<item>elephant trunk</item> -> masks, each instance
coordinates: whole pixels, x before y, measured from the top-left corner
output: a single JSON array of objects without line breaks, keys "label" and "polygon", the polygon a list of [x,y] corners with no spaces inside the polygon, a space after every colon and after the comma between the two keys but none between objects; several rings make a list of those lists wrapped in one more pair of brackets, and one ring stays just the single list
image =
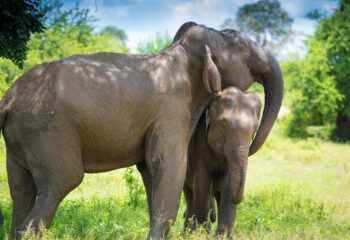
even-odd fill
[{"label": "elephant trunk", "polygon": [[276,59],[269,53],[267,54],[269,69],[267,72],[262,74],[262,78],[265,96],[265,104],[262,119],[259,128],[251,145],[249,151],[249,155],[256,153],[264,143],[271,130],[276,119],[282,103],[284,87],[284,83],[281,70],[279,65]]},{"label": "elephant trunk", "polygon": [[228,169],[229,173],[232,201],[234,204],[238,204],[242,201],[243,197],[245,181],[247,168],[249,148],[249,144],[241,144],[233,147],[233,150],[229,151],[229,156],[226,156],[228,164]]}]

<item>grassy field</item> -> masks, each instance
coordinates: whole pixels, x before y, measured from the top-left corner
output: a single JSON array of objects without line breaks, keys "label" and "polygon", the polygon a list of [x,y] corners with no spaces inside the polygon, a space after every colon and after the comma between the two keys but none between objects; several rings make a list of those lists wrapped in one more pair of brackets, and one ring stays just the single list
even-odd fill
[{"label": "grassy field", "polygon": [[[314,139],[303,140],[286,138],[279,134],[278,124],[260,152],[249,159],[247,179],[244,201],[239,206],[236,223],[235,234],[235,239],[350,239],[350,144],[340,144]],[[143,239],[147,236],[149,220],[146,199],[143,192],[139,191],[138,207],[130,204],[130,198],[129,189],[123,178],[125,170],[124,169],[100,174],[86,174],[84,181],[79,187],[69,194],[61,204],[54,219],[52,226],[43,236],[47,239]],[[0,163],[0,203],[5,216],[5,223],[0,233],[0,239],[7,238],[10,231],[10,224],[12,203],[10,198],[5,167],[5,154],[2,148]],[[183,214],[185,207],[184,199],[182,199],[178,217],[170,234],[170,239],[202,239],[207,238],[203,232],[199,231],[191,236],[182,234]],[[209,239],[214,236],[215,224]],[[138,173],[134,171],[135,175],[139,181]]]}]

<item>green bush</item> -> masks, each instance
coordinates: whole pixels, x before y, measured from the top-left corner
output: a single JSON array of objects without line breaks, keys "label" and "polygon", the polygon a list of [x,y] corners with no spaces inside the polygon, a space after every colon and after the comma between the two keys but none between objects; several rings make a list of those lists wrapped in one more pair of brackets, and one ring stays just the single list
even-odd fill
[{"label": "green bush", "polygon": [[291,98],[290,102],[291,116],[289,116],[287,123],[286,131],[289,136],[296,137],[321,136],[323,138],[330,138],[345,141],[350,139],[350,83],[349,79],[350,73],[350,38],[348,33],[350,30],[350,5],[348,0],[341,0],[338,7],[330,17],[322,16],[318,21],[318,25],[314,35],[309,37],[306,43],[308,50],[305,58],[295,58],[290,61],[281,63],[284,76],[286,80],[286,87],[287,95]]},{"label": "green bush", "polygon": [[136,48],[136,52],[139,54],[151,54],[163,49],[167,47],[171,44],[172,40],[168,33],[167,32],[163,34],[163,35],[159,33],[156,34],[155,38],[151,39],[148,41],[139,43]]},{"label": "green bush", "polygon": [[[310,135],[307,129],[311,126],[330,126],[327,128],[334,128],[337,115],[337,108],[343,97],[337,88],[334,77],[331,74],[332,69],[328,63],[327,52],[327,47],[325,43],[316,40],[311,36],[308,41],[309,50],[305,58],[301,59],[296,58],[291,61],[282,63],[283,72],[287,83],[289,94],[288,96],[292,98],[290,106],[291,113],[287,120],[287,126],[286,130],[288,135],[294,137],[308,137]],[[322,134],[325,136],[329,134]]]},{"label": "green bush", "polygon": [[135,208],[139,206],[141,202],[145,203],[145,190],[143,184],[140,183],[138,178],[135,175],[135,168],[133,167],[127,167],[122,178],[125,180],[128,191],[127,192],[127,202],[129,206],[135,207]]}]

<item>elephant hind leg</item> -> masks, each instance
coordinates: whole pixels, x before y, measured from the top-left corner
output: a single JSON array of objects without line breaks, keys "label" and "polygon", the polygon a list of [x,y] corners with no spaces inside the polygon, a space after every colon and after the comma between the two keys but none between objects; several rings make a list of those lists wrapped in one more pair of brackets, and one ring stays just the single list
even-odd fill
[{"label": "elephant hind leg", "polygon": [[37,189],[34,182],[30,172],[26,169],[18,164],[15,156],[12,152],[8,150],[7,153],[7,167],[10,192],[13,203],[12,225],[11,230],[11,239],[15,239],[17,231],[19,231],[21,225],[32,210],[34,206],[37,193]]},{"label": "elephant hind leg", "polygon": [[34,144],[24,146],[26,154],[26,161],[36,184],[38,197],[33,209],[23,222],[20,228],[20,231],[24,231],[30,226],[36,232],[38,231],[41,225],[47,228],[50,226],[59,204],[67,194],[82,182],[84,175],[84,169],[82,159],[81,149],[75,140],[72,138],[70,142],[61,140],[65,137],[58,134],[53,138],[51,134],[42,136],[38,139],[32,139]]}]

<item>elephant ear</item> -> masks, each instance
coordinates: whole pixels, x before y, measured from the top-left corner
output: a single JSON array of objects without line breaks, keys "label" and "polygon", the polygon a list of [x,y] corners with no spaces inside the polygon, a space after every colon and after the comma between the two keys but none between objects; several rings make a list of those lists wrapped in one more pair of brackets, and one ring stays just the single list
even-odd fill
[{"label": "elephant ear", "polygon": [[213,93],[217,96],[221,96],[221,78],[217,65],[214,63],[212,54],[209,47],[205,44],[205,50],[206,52],[204,60],[204,66],[203,79],[204,85],[207,91],[211,93]]}]

